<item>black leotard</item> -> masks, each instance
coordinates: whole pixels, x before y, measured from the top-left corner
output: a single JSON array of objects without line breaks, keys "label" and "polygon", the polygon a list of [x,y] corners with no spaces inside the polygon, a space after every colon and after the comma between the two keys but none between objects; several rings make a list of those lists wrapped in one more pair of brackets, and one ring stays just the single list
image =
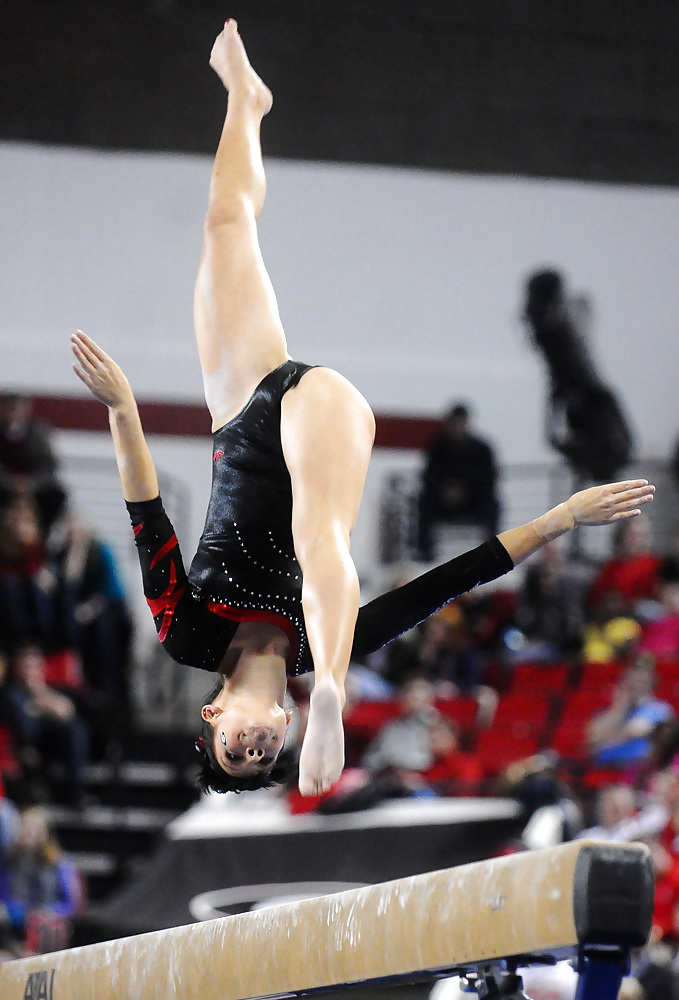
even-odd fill
[{"label": "black leotard", "polygon": [[282,449],[280,429],[282,398],[312,366],[288,360],[268,374],[259,384],[243,410],[214,434],[212,488],[203,532],[189,572],[189,581],[194,597],[205,602],[212,611],[232,621],[251,619],[268,621],[284,629],[290,641],[292,670],[296,672],[305,654],[307,642],[301,603],[302,573],[295,556],[292,532],[292,486]]},{"label": "black leotard", "polygon": [[[292,532],[292,491],[280,440],[280,408],[283,395],[296,384],[310,367],[290,360],[265,376],[242,411],[214,435],[212,490],[203,534],[187,578],[174,531],[159,498],[142,503],[128,503],[141,565],[145,596],[153,614],[159,636],[169,654],[178,662],[212,671],[217,670],[240,621],[263,620],[280,626],[291,641],[287,673],[296,675],[313,670],[301,605],[302,572],[294,555]],[[374,600],[360,609],[355,629],[352,656],[365,656],[423,620],[454,597],[513,569],[511,558],[495,537],[478,548],[427,573],[407,585]]]}]

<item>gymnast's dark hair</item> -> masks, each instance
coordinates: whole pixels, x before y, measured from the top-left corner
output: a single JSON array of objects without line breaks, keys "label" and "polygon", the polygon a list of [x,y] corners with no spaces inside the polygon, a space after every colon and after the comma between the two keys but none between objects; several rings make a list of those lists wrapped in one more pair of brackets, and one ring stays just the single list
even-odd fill
[{"label": "gymnast's dark hair", "polygon": [[[202,791],[222,793],[247,791],[289,784],[295,769],[297,754],[292,750],[282,749],[271,768],[255,774],[237,777],[227,773],[218,762],[214,749],[214,729],[207,720],[203,720],[200,736],[195,745],[201,756],[201,767],[198,777],[198,784]],[[207,703],[212,702],[222,690],[224,681],[220,681],[207,697]]]}]

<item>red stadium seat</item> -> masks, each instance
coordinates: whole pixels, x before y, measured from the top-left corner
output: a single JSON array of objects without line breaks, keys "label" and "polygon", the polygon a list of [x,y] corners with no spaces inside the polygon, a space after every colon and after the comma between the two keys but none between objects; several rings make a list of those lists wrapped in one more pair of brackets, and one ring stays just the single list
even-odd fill
[{"label": "red stadium seat", "polygon": [[670,661],[659,662],[656,666],[656,675],[658,680],[655,691],[655,696],[670,703],[679,715],[679,663],[675,659]]},{"label": "red stadium seat", "polygon": [[566,664],[534,664],[518,664],[514,670],[511,689],[512,693],[524,692],[558,694],[562,693],[568,684],[570,676],[570,666]]},{"label": "red stadium seat", "polygon": [[402,705],[394,699],[384,701],[362,701],[351,707],[345,714],[343,719],[347,751],[347,760],[351,763],[357,762],[371,741],[385,724],[400,715],[402,711]]},{"label": "red stadium seat", "polygon": [[467,732],[473,729],[476,723],[478,712],[478,702],[473,697],[459,696],[460,697],[445,699],[438,699],[435,706],[448,718],[454,721],[463,731]]},{"label": "red stadium seat", "polygon": [[487,775],[495,775],[501,772],[513,762],[534,755],[540,748],[539,741],[535,736],[527,733],[515,732],[510,728],[494,728],[482,733],[479,738],[475,753],[480,760]]},{"label": "red stadium seat", "polygon": [[584,664],[582,670],[582,675],[579,686],[589,688],[596,687],[600,688],[605,687],[610,690],[618,684],[626,668],[624,664],[616,662],[610,663],[606,662],[602,663],[593,662]]},{"label": "red stadium seat", "polygon": [[501,698],[494,718],[493,727],[506,727],[527,726],[532,732],[541,734],[545,728],[549,719],[551,708],[551,700],[549,696],[539,694],[515,694],[511,693]]},{"label": "red stadium seat", "polygon": [[570,725],[559,724],[550,741],[550,748],[566,760],[585,760],[588,754],[584,741],[584,725]]}]

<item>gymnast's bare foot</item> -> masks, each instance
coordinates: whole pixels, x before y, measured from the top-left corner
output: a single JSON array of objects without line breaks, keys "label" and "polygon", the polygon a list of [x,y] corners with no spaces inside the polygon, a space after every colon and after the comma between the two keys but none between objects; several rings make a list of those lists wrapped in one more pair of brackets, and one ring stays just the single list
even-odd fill
[{"label": "gymnast's bare foot", "polygon": [[303,741],[299,766],[299,790],[303,796],[310,796],[326,792],[340,777],[344,764],[344,736],[342,720],[342,693],[335,683],[330,680],[320,680],[315,686],[311,694],[307,726]]},{"label": "gymnast's bare foot", "polygon": [[273,102],[273,97],[269,89],[251,67],[246,51],[238,31],[237,22],[232,19],[226,22],[223,30],[217,37],[210,56],[210,64],[220,78],[230,94],[246,94],[257,103],[262,115],[268,114]]}]

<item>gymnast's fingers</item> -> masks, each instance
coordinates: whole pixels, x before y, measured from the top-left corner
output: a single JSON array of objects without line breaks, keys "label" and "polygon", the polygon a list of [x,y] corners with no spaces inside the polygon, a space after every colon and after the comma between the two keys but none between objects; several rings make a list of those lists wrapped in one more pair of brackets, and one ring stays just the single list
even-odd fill
[{"label": "gymnast's fingers", "polygon": [[108,361],[112,360],[95,341],[82,331],[78,330],[76,334],[80,342],[84,344],[92,356],[101,361]]},{"label": "gymnast's fingers", "polygon": [[93,381],[91,376],[86,372],[77,364],[73,364],[72,367],[73,370],[80,380],[92,391],[94,391]]},{"label": "gymnast's fingers", "polygon": [[642,513],[641,509],[637,508],[626,510],[620,510],[611,515],[610,520],[611,522],[636,517]]},{"label": "gymnast's fingers", "polygon": [[100,377],[100,374],[96,366],[78,344],[74,342],[72,345],[72,349],[75,356],[82,371],[89,375],[91,378]]},{"label": "gymnast's fingers", "polygon": [[86,358],[91,367],[95,370],[102,366],[102,359],[97,356],[91,348],[84,337],[80,332],[72,337],[72,344],[74,349],[81,357]]},{"label": "gymnast's fingers", "polygon": [[637,479],[639,480],[623,481],[611,484],[607,487],[614,493],[619,493],[637,489],[641,489],[649,485],[648,480],[644,479]]}]

